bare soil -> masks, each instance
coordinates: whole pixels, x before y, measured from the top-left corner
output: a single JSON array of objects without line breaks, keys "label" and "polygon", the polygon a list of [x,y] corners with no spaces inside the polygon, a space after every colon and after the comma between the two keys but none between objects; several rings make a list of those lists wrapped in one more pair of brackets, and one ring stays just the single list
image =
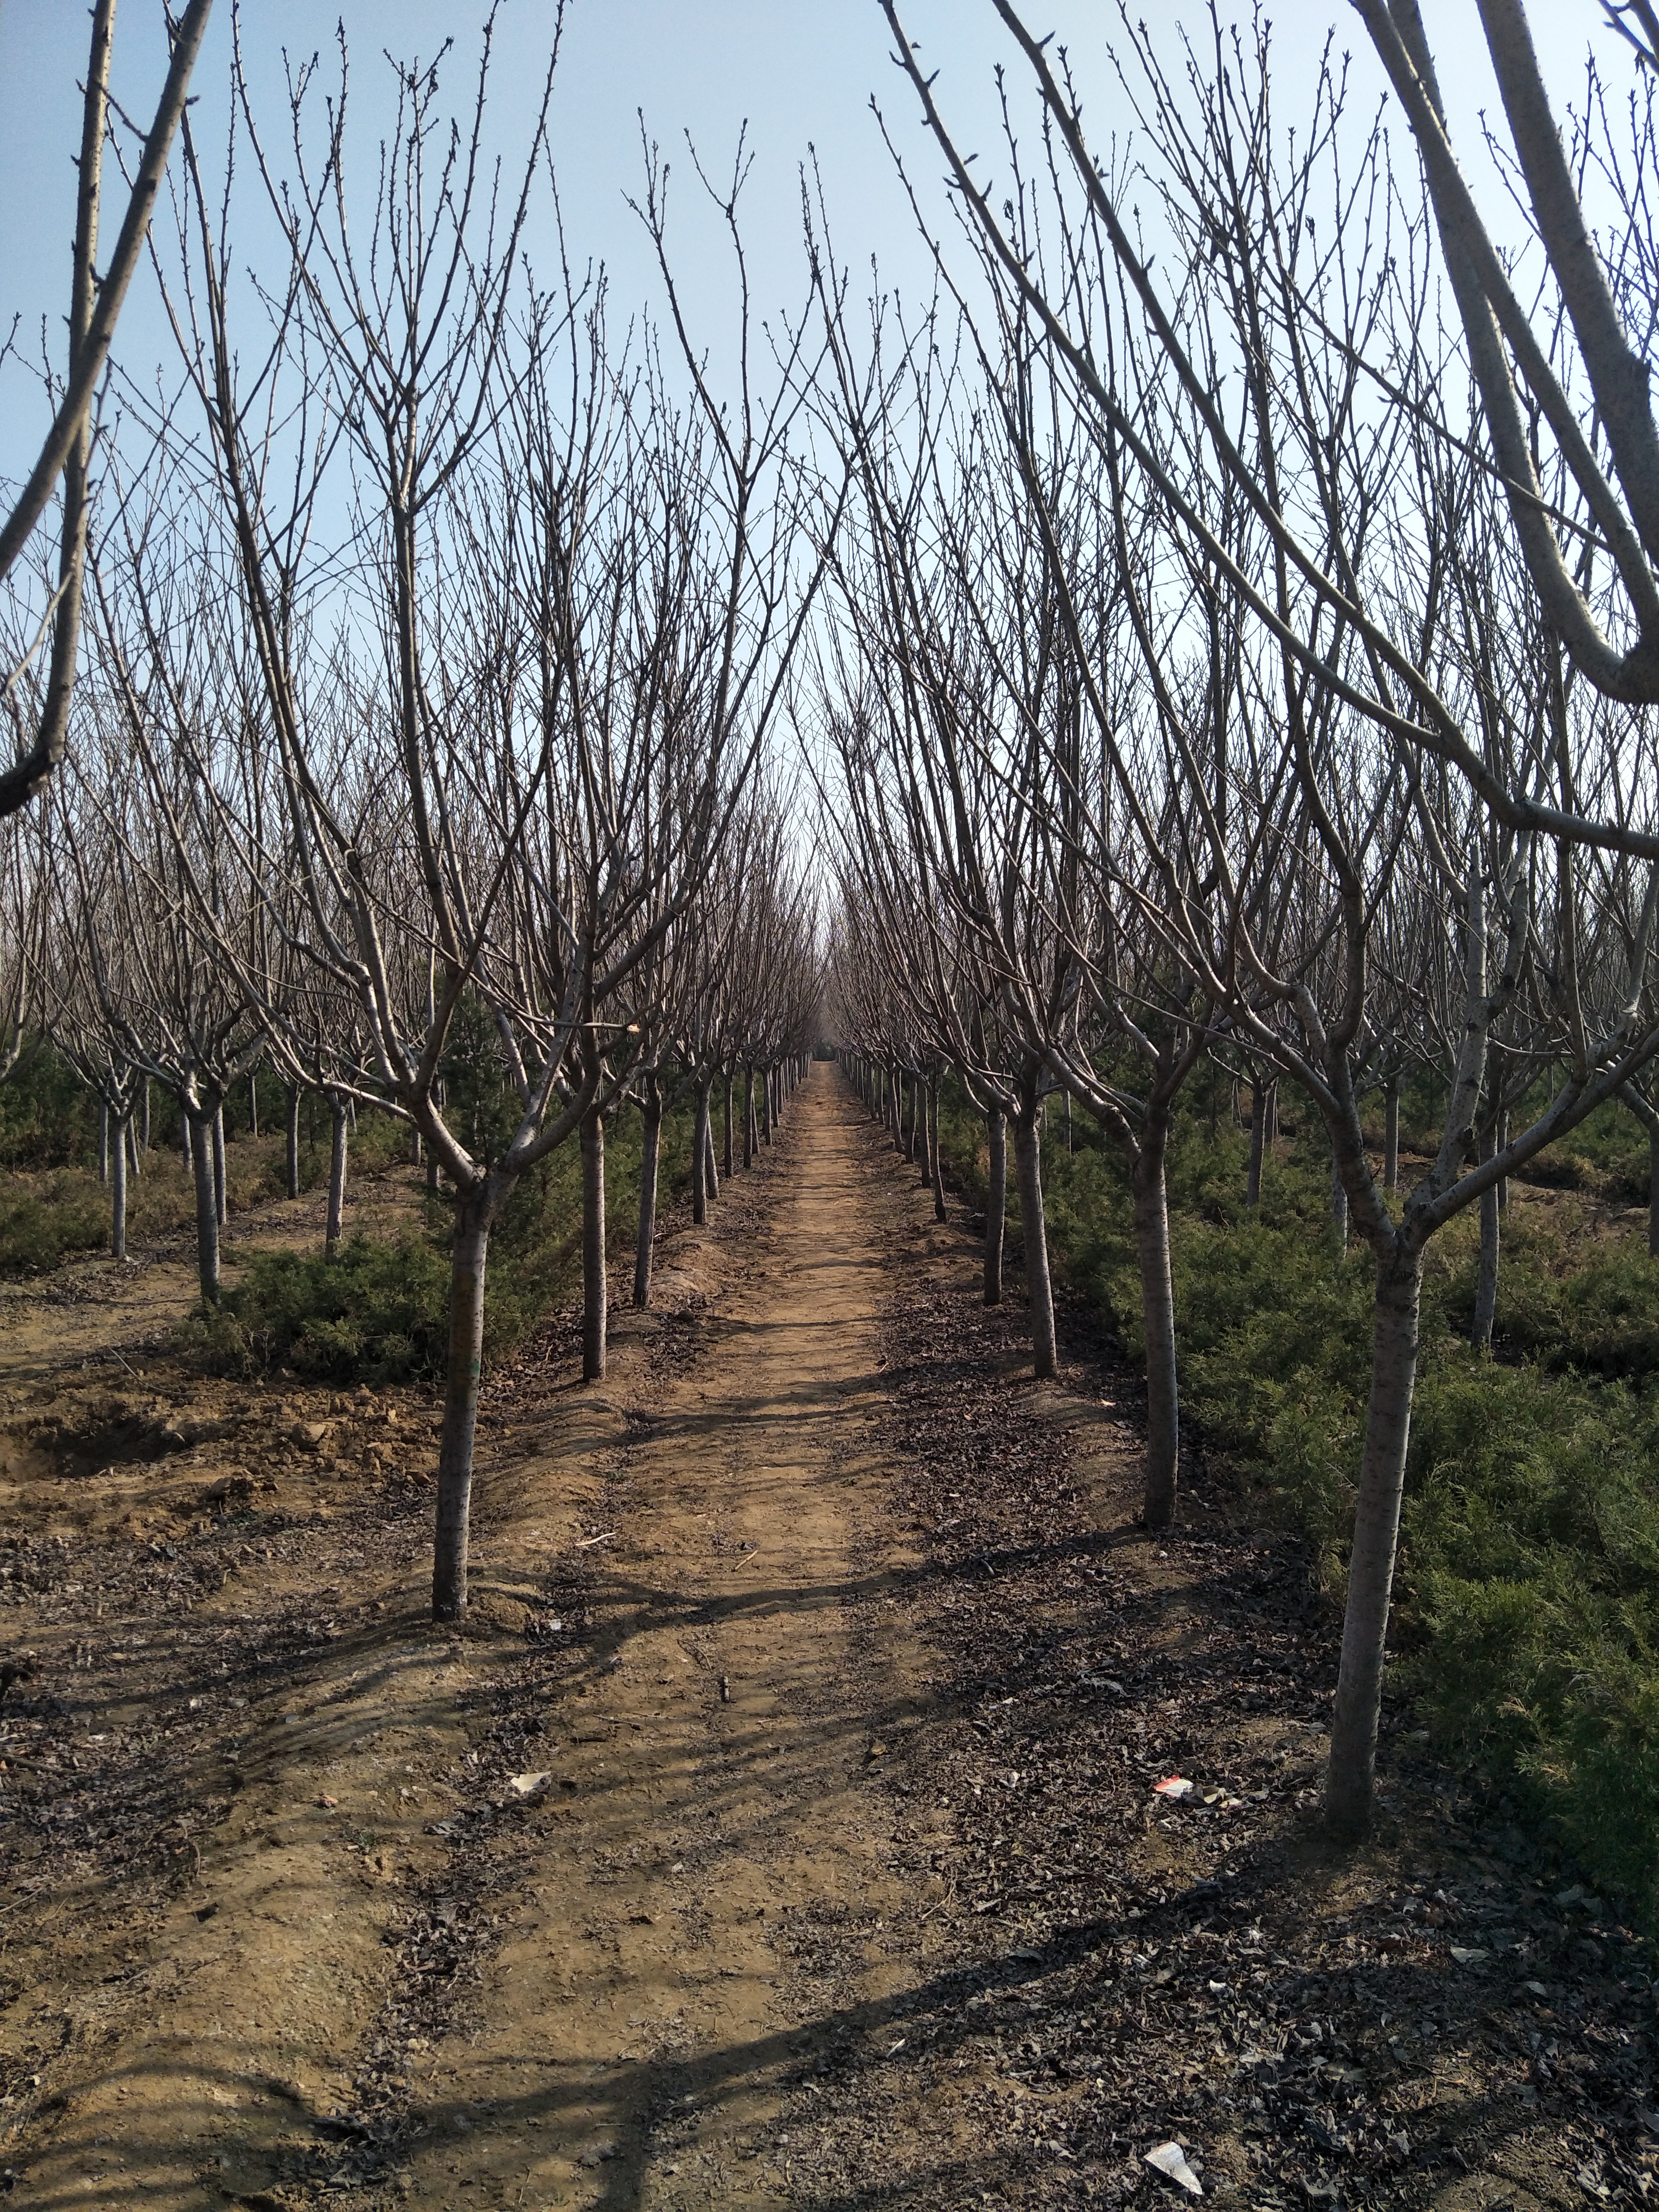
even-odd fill
[{"label": "bare soil", "polygon": [[[568,1321],[492,1380],[480,1448],[472,1617],[459,1636],[426,1618],[434,1407],[410,1393],[329,1395],[204,1382],[166,1348],[190,1290],[161,1261],[124,1286],[91,1264],[61,1272],[0,1317],[0,2186],[19,2207],[685,2208],[1018,2205],[1178,2198],[1145,2152],[1177,2140],[1208,2193],[1242,2205],[1565,2206],[1646,2196],[1654,2166],[1651,1960],[1633,1937],[1391,1718],[1385,1820],[1364,1852],[1331,1853],[1313,1818],[1334,1655],[1332,1617],[1303,1549],[1199,1466],[1181,1532],[1158,1541],[1135,1526],[1139,1450],[1133,1380],[1076,1329],[1058,1385],[1026,1379],[1018,1309],[979,1305],[977,1249],[821,1066],[756,1173],[727,1184],[709,1231],[667,1237],[654,1312],[617,1316],[606,1384],[579,1389]],[[314,1233],[278,1207],[254,1235]]]}]

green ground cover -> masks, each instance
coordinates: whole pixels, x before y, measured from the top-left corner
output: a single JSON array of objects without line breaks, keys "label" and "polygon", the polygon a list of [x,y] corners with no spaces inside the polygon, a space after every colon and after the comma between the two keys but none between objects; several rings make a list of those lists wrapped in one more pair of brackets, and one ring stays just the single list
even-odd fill
[{"label": "green ground cover", "polygon": [[[1626,1111],[1607,1107],[1514,1194],[1505,1218],[1495,1354],[1470,1350],[1478,1227],[1472,1214],[1452,1224],[1430,1251],[1399,1583],[1396,1638],[1404,1682],[1444,1753],[1482,1771],[1555,1832],[1598,1883],[1634,1900],[1650,1926],[1659,1925],[1659,1266],[1644,1249],[1647,1137]],[[1369,1372],[1370,1257],[1362,1245],[1340,1254],[1328,1226],[1328,1170],[1313,1117],[1285,1102],[1295,1133],[1267,1168],[1259,1212],[1244,1206],[1248,1144],[1220,1085],[1196,1091],[1177,1131],[1170,1165],[1173,1261],[1184,1421],[1206,1448],[1311,1536],[1334,1602],[1340,1598]],[[1139,1315],[1125,1170],[1079,1112],[1069,1154],[1056,1112],[1044,1148],[1051,1251],[1058,1276],[1139,1356]],[[946,1159],[959,1182],[983,1194],[982,1138],[960,1101],[945,1115]],[[1432,1094],[1407,1101],[1405,1139],[1425,1144],[1431,1134]]]}]

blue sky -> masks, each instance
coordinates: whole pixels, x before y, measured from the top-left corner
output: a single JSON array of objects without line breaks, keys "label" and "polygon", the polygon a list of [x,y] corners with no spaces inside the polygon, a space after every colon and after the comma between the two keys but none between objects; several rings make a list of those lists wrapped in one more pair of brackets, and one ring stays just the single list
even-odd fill
[{"label": "blue sky", "polygon": [[[660,309],[660,283],[625,196],[641,178],[638,112],[676,163],[676,261],[693,312],[712,342],[731,327],[730,262],[683,159],[687,129],[715,172],[727,172],[744,120],[756,161],[744,211],[755,293],[762,310],[799,301],[803,285],[797,173],[811,144],[823,173],[840,258],[862,267],[878,255],[884,283],[914,291],[927,287],[927,264],[867,106],[876,91],[921,175],[932,183],[940,166],[922,143],[915,101],[890,61],[888,33],[876,0],[572,0],[554,109],[556,162],[567,228],[577,256],[608,263],[616,321],[641,304]],[[84,68],[88,16],[79,0],[0,0],[0,70],[7,125],[0,134],[0,301],[38,353],[42,316],[61,360],[73,210],[77,77]],[[473,76],[484,8],[473,0],[252,0],[243,33],[274,141],[283,119],[282,54],[328,53],[342,15],[352,53],[361,168],[368,171],[390,78],[380,49],[427,58],[454,33],[447,76],[459,100]],[[995,151],[991,88],[996,62],[1015,60],[989,0],[907,0],[905,15],[967,143]],[[489,122],[492,143],[509,159],[525,145],[553,19],[551,0],[504,0]],[[1493,95],[1473,0],[1437,0],[1434,33],[1463,156],[1494,210],[1501,198],[1477,144],[1478,112]],[[1093,0],[1030,0],[1029,20],[1070,42],[1097,138],[1118,118],[1105,48],[1115,12]],[[1291,0],[1271,12],[1290,102],[1329,28],[1354,50],[1365,107],[1382,88],[1358,24],[1341,0]],[[1621,82],[1628,64],[1589,0],[1549,0],[1532,9],[1558,100],[1575,88],[1591,40]],[[114,86],[129,112],[146,114],[163,65],[156,0],[120,0]],[[0,473],[13,475],[29,460],[45,416],[40,397],[11,369],[0,385]],[[198,81],[199,128],[215,143],[225,107],[231,0],[219,0]],[[137,374],[165,358],[168,342],[147,275],[129,304],[117,350]],[[1176,5],[1166,21],[1203,27],[1200,9]]]}]

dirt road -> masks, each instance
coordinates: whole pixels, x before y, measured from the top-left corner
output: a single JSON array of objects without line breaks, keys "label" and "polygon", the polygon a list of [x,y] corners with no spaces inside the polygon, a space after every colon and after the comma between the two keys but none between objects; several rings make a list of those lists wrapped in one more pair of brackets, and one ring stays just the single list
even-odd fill
[{"label": "dirt road", "polygon": [[[1583,1890],[1545,1893],[1534,1846],[1481,1820],[1449,1774],[1401,1744],[1376,1844],[1334,1855],[1311,1826],[1334,1644],[1307,1551],[1192,1463],[1185,1525],[1156,1540],[1137,1528],[1133,1382],[1073,1346],[1059,1385],[1030,1382],[1019,1304],[981,1308],[976,1251],[825,1068],[816,1069],[754,1173],[727,1184],[708,1230],[666,1236],[654,1312],[617,1316],[608,1382],[577,1387],[568,1327],[491,1381],[481,1443],[472,1616],[460,1636],[434,1628],[425,1606],[434,1413],[416,1396],[210,1383],[105,1316],[96,1328],[0,1346],[7,1522],[0,1552],[0,2182],[6,2204],[85,2212],[506,2208],[563,2212],[1047,2205],[1176,2195],[1145,2154],[1175,2140],[1215,2194],[1244,2205],[1561,2206],[1652,2174],[1650,1996],[1640,1949]],[[1180,1800],[1152,1790],[1173,1771],[1197,1782]]]},{"label": "dirt road", "polygon": [[[675,1239],[660,1283],[664,1315],[622,1317],[603,1391],[523,1384],[486,1434],[474,1620],[461,1639],[423,1622],[419,1511],[374,1511],[351,1493],[361,1439],[391,1421],[405,1480],[419,1484],[431,1446],[419,1412],[388,1403],[238,1407],[226,1387],[193,1395],[197,1428],[232,1431],[164,1469],[187,1499],[240,1478],[281,1499],[268,1541],[191,1591],[188,1625],[131,1586],[120,1622],[105,1622],[96,1565],[38,1591],[30,1620],[40,1717],[34,1772],[55,1798],[58,1835],[8,1900],[8,2051],[20,2202],[43,2205],[295,2203],[364,2183],[404,2203],[779,2203],[787,2143],[769,2139],[783,2074],[823,2021],[823,1997],[879,2034],[882,2002],[914,1968],[880,1941],[898,1893],[885,1864],[895,1817],[881,1778],[924,1705],[905,1636],[879,1625],[884,1583],[907,1566],[864,1445],[885,1399],[875,1329],[884,1262],[858,1116],[821,1074],[749,1188],[727,1188],[720,1237]],[[168,1766],[185,1864],[129,1868],[92,1811],[95,1774],[112,1742],[149,1777]],[[156,1475],[142,1460],[88,1471],[100,1448],[82,1437],[80,1462],[19,1468],[60,1510],[40,1544],[114,1543],[91,1500]],[[801,1924],[861,1931],[829,1982],[799,1965]],[[343,1443],[321,1459],[279,1448],[290,1421]],[[190,1533],[222,1562],[224,1528],[210,1517]],[[9,1780],[27,1788],[31,1772],[14,1722]]]}]

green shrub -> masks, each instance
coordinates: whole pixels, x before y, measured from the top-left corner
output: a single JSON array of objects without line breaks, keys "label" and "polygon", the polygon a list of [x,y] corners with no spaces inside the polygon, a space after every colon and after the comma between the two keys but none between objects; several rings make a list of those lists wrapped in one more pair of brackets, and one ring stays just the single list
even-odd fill
[{"label": "green shrub", "polygon": [[408,1234],[394,1243],[354,1236],[333,1257],[284,1251],[255,1254],[216,1311],[194,1318],[187,1328],[204,1363],[214,1371],[246,1376],[284,1368],[306,1380],[337,1385],[434,1380],[445,1365],[448,1281],[447,1261],[428,1239]]},{"label": "green shrub", "polygon": [[0,1087],[0,1166],[14,1170],[96,1164],[97,1105],[67,1061],[50,1044],[41,1043],[27,1049],[23,1058]]},{"label": "green shrub", "polygon": [[78,1169],[63,1169],[39,1176],[7,1178],[0,1186],[0,1275],[37,1273],[57,1267],[67,1255],[95,1248],[108,1242],[109,1202],[95,1176]]},{"label": "green shrub", "polygon": [[[1496,1361],[1468,1348],[1479,1230],[1473,1213],[1456,1219],[1430,1247],[1397,1594],[1396,1636],[1405,1680],[1443,1750],[1521,1795],[1599,1884],[1633,1899],[1649,1927],[1659,1930],[1659,1264],[1646,1255],[1644,1222],[1620,1232],[1591,1210],[1569,1200],[1506,1215]],[[1180,1118],[1170,1159],[1172,1253],[1184,1410],[1188,1424],[1315,1539],[1334,1589],[1343,1576],[1369,1381],[1372,1261],[1361,1245],[1339,1257],[1328,1225],[1328,1174],[1319,1124],[1304,1110],[1306,1133],[1268,1164],[1255,1216],[1243,1205],[1248,1140],[1200,1097]],[[1057,1275],[1139,1354],[1141,1337],[1126,1171],[1085,1116],[1078,1115],[1069,1156],[1051,1119],[1044,1159],[1050,1245]],[[1625,1108],[1604,1107],[1540,1167],[1536,1181],[1590,1194],[1647,1198],[1647,1135]],[[983,1201],[983,1127],[957,1097],[943,1119],[947,1164]],[[1422,1078],[1402,1102],[1402,1127],[1422,1149],[1436,1142],[1437,1085]]]}]

